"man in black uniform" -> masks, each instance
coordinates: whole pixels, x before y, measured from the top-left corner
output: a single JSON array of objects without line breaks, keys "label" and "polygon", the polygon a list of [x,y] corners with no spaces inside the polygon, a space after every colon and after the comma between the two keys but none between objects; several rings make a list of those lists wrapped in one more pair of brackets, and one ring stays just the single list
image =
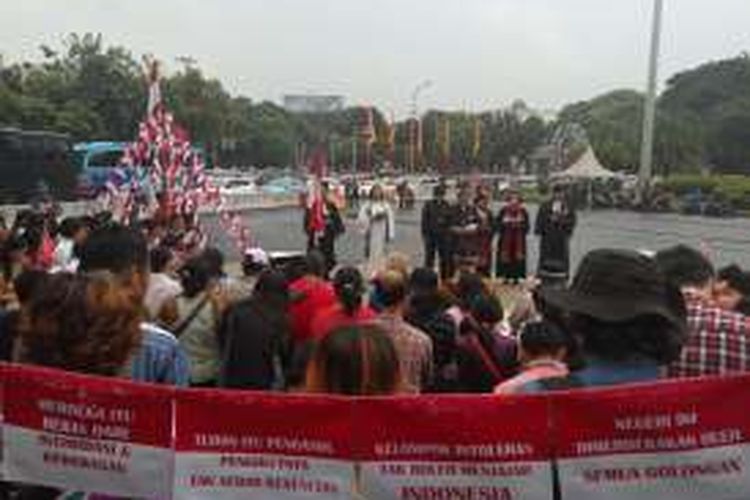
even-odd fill
[{"label": "man in black uniform", "polygon": [[451,275],[453,266],[451,261],[450,240],[448,232],[451,216],[451,207],[445,199],[446,188],[442,183],[433,189],[433,199],[426,202],[422,211],[421,226],[425,255],[425,268],[434,269],[436,255],[439,259],[440,275],[443,280],[448,279]]}]

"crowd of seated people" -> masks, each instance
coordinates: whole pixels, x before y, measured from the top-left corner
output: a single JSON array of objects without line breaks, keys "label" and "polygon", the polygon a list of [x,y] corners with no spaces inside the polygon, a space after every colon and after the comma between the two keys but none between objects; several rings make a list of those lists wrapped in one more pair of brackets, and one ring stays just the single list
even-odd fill
[{"label": "crowd of seated people", "polygon": [[154,233],[103,219],[53,222],[31,216],[2,232],[3,266],[3,308],[0,317],[0,354],[3,360],[88,374],[188,387],[343,394],[349,396],[430,393],[494,393],[496,397],[596,386],[608,386],[665,379],[750,372],[749,274],[734,265],[717,271],[705,254],[684,245],[663,249],[652,255],[621,249],[593,249],[582,260],[569,285],[524,289],[512,311],[504,291],[482,276],[466,270],[443,282],[433,269],[410,267],[407,257],[397,254],[369,279],[356,267],[338,267],[329,277],[323,256],[312,250],[296,268],[276,268],[262,249],[250,249],[244,257],[242,277],[228,277],[220,251],[203,245],[188,252],[152,239]]}]

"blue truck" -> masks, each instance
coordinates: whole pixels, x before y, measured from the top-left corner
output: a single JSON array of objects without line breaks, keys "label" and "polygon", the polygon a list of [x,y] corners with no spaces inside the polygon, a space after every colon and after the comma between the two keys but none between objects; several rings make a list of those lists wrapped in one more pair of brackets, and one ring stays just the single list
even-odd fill
[{"label": "blue truck", "polygon": [[[107,182],[112,179],[116,169],[120,166],[122,158],[128,143],[124,142],[104,141],[84,142],[75,144],[73,148],[74,160],[79,169],[78,184],[78,192],[81,197],[89,198],[94,197],[106,188]],[[202,148],[194,146],[193,150],[206,158]]]}]

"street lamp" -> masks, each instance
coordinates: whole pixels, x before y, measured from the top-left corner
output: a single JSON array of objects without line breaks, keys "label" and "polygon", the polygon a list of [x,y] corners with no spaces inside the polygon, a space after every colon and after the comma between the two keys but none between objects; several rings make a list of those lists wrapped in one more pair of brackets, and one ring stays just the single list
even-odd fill
[{"label": "street lamp", "polygon": [[411,111],[412,117],[412,125],[416,124],[416,128],[410,126],[410,132],[409,136],[410,140],[409,157],[409,167],[412,171],[416,170],[416,165],[418,158],[418,146],[417,142],[421,140],[420,136],[421,126],[421,120],[419,116],[418,99],[421,93],[433,86],[433,82],[429,79],[421,82],[415,87],[412,93]]},{"label": "street lamp", "polygon": [[662,23],[663,0],[654,0],[653,23],[649,64],[647,90],[644,112],[639,177],[641,199],[648,186],[652,175],[654,134],[655,124],[656,100],[659,54]]}]

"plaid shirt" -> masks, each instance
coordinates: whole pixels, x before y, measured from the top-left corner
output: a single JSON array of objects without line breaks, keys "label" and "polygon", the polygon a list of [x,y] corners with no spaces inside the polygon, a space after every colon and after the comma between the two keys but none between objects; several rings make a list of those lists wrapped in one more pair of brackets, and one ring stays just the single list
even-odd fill
[{"label": "plaid shirt", "polygon": [[669,366],[668,373],[671,378],[679,378],[712,375],[719,375],[742,372],[750,373],[750,317],[721,309],[702,300],[693,293],[688,292],[684,294],[688,313],[688,328],[687,339],[680,358]]},{"label": "plaid shirt", "polygon": [[382,327],[392,340],[399,358],[404,383],[408,392],[418,393],[430,384],[433,370],[432,341],[429,336],[420,330],[410,325],[400,317],[388,314],[383,312],[374,323]]}]

